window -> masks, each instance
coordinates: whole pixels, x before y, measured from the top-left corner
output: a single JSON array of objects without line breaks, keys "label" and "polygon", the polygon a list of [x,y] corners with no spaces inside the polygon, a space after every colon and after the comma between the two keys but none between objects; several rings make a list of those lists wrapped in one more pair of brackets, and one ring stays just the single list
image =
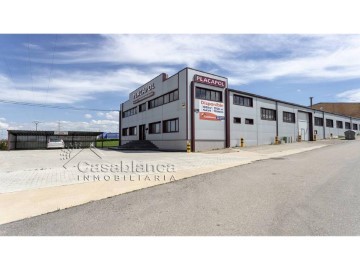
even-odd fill
[{"label": "window", "polygon": [[315,126],[323,126],[324,123],[323,118],[315,117]]},{"label": "window", "polygon": [[139,105],[139,112],[143,112],[146,111],[146,103],[143,103]]},{"label": "window", "polygon": [[134,127],[130,127],[129,130],[129,136],[136,135],[137,131],[136,126]]},{"label": "window", "polygon": [[250,119],[246,118],[245,120],[245,124],[253,125],[254,124],[254,120],[252,119]]},{"label": "window", "polygon": [[334,124],[332,119],[326,119],[326,127],[334,127]]},{"label": "window", "polygon": [[196,91],[195,96],[197,99],[202,99],[211,101],[222,102],[222,92],[218,91],[201,88],[200,87],[196,87]]},{"label": "window", "polygon": [[153,122],[155,123],[150,123],[149,126],[149,134],[156,134],[160,133],[161,122]]},{"label": "window", "polygon": [[252,98],[238,95],[234,95],[233,98],[233,104],[243,106],[249,107],[253,107],[253,100]]},{"label": "window", "polygon": [[345,122],[345,129],[351,129],[351,125],[350,122]]},{"label": "window", "polygon": [[261,108],[261,119],[264,120],[276,121],[276,110],[269,109],[263,108]]},{"label": "window", "polygon": [[131,116],[137,114],[137,107],[134,107],[134,108],[127,110],[123,112],[123,118]]},{"label": "window", "polygon": [[241,124],[241,118],[237,117],[234,117],[233,120],[233,122],[237,124]]},{"label": "window", "polygon": [[123,128],[122,131],[122,136],[127,136],[127,134],[128,128]]},{"label": "window", "polygon": [[170,119],[172,120],[167,120],[163,121],[163,133],[168,133],[179,132],[179,120],[177,119]]},{"label": "window", "polygon": [[341,121],[336,121],[336,127],[342,129],[343,127],[343,122]]},{"label": "window", "polygon": [[283,114],[283,122],[291,123],[295,123],[295,113],[287,112],[284,111]]},{"label": "window", "polygon": [[358,130],[358,124],[353,124],[353,130]]},{"label": "window", "polygon": [[175,101],[179,99],[179,91],[177,90],[175,90],[168,93],[154,99],[149,101],[148,103],[148,107],[149,109],[153,108]]}]

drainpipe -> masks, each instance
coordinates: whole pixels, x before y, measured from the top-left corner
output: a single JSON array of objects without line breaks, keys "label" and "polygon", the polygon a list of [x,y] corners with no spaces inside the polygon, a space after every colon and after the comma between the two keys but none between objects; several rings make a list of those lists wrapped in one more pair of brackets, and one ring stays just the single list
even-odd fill
[{"label": "drainpipe", "polygon": [[278,138],[279,134],[279,119],[278,115],[279,117],[278,108],[278,103],[276,100],[276,135]]},{"label": "drainpipe", "polygon": [[323,110],[323,139],[326,139],[326,127],[325,129],[326,122],[325,117],[325,113]]}]

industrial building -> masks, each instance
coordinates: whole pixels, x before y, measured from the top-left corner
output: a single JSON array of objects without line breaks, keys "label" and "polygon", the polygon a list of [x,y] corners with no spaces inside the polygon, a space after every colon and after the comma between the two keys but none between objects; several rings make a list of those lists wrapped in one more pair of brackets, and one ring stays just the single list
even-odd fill
[{"label": "industrial building", "polygon": [[344,136],[345,130],[354,129],[358,134],[360,119],[344,115],[336,114],[288,102],[257,95],[251,93],[228,88],[228,78],[190,68],[186,68],[169,77],[165,74],[161,74],[129,94],[129,99],[120,106],[119,123],[122,147],[130,142],[148,140],[160,149],[177,150],[186,150],[189,142],[191,146],[191,151],[199,151],[239,146],[242,138],[246,146],[272,144],[282,142],[310,141],[340,136]]},{"label": "industrial building", "polygon": [[312,108],[332,113],[340,114],[350,116],[357,118],[360,118],[360,103],[346,102],[323,102],[312,105]]},{"label": "industrial building", "polygon": [[96,141],[98,135],[102,134],[102,132],[75,131],[42,131],[20,130],[8,130],[8,150],[46,149],[49,139],[60,139],[64,141],[66,148],[70,147],[74,147],[87,148],[91,145],[95,145]]}]

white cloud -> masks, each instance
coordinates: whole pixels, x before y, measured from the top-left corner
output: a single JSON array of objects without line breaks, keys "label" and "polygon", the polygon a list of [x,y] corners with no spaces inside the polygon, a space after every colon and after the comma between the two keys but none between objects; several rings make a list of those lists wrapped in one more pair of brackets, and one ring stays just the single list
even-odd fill
[{"label": "white cloud", "polygon": [[113,120],[118,120],[119,118],[119,112],[117,111],[111,111],[113,112],[109,112],[105,114],[106,119]]},{"label": "white cloud", "polygon": [[[89,48],[82,50],[58,52],[56,58],[57,63],[109,63],[138,65],[147,75],[149,66],[158,73],[176,71],[170,67],[186,65],[197,68],[206,66],[206,71],[218,71],[219,74],[228,76],[231,84],[239,84],[261,80],[272,80],[283,77],[292,77],[313,79],[340,80],[358,78],[360,74],[360,35],[310,35],[306,36],[300,35],[104,35],[103,40],[98,47]],[[49,56],[39,61],[49,61]],[[142,80],[140,84],[147,81]],[[126,79],[131,80],[132,76]]]},{"label": "white cloud", "polygon": [[5,118],[0,118],[0,129],[8,129],[10,125],[7,123]]},{"label": "white cloud", "polygon": [[84,117],[88,119],[91,119],[92,117],[92,115],[90,114],[85,114]]},{"label": "white cloud", "polygon": [[29,49],[33,49],[38,50],[42,49],[42,47],[36,44],[30,43],[23,43],[23,46]]},{"label": "white cloud", "polygon": [[[75,72],[53,71],[53,76],[49,86],[49,78],[46,76],[38,76],[34,75],[32,82],[26,81],[18,81],[14,82],[4,75],[0,74],[0,95],[2,99],[25,102],[58,104],[60,103],[69,104],[89,100],[94,98],[94,94],[99,93],[113,93],[128,94],[145,82],[160,74],[152,69],[145,71],[133,68],[123,68],[114,71],[98,72],[89,72],[81,71]],[[46,71],[41,74],[47,74]]]},{"label": "white cloud", "polygon": [[338,97],[341,101],[350,102],[360,102],[360,89],[351,89],[353,90],[348,90],[337,94],[337,99]]}]

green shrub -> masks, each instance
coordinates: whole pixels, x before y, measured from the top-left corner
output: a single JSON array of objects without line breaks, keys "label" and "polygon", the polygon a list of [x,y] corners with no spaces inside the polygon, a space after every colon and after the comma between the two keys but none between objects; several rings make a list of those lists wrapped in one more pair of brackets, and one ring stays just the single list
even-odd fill
[{"label": "green shrub", "polygon": [[7,146],[7,141],[5,140],[1,140],[0,143],[0,150],[7,150],[8,149]]}]

